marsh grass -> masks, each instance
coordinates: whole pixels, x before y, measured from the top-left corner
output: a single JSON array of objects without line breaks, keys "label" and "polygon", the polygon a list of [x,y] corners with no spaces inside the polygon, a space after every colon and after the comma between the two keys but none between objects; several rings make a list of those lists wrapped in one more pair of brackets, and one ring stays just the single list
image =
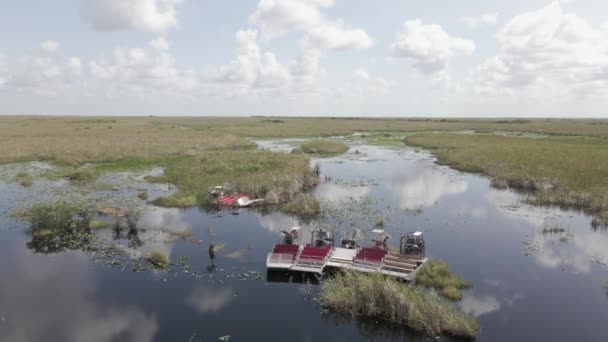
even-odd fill
[{"label": "marsh grass", "polygon": [[345,153],[349,149],[348,145],[342,142],[330,140],[311,140],[313,141],[306,142],[292,150],[292,153],[302,153],[311,154],[319,156],[333,156]]},{"label": "marsh grass", "polygon": [[72,181],[78,183],[83,183],[92,182],[96,180],[98,178],[99,174],[95,169],[87,167],[82,168],[78,169],[68,175],[67,174],[67,178]]},{"label": "marsh grass", "polygon": [[498,188],[510,188],[529,195],[527,200],[533,204],[557,206],[564,209],[575,209],[582,210],[593,216],[596,225],[608,225],[608,142],[604,139],[589,137],[555,137],[535,138],[495,135],[470,135],[441,133],[435,134],[424,133],[410,136],[405,139],[408,144],[429,149],[438,157],[438,163],[447,165],[463,171],[484,173],[492,177],[492,185]]},{"label": "marsh grass", "polygon": [[28,187],[32,185],[33,183],[33,181],[32,176],[31,176],[26,172],[18,172],[15,176],[14,180],[19,183],[22,187]]},{"label": "marsh grass", "polygon": [[347,313],[353,316],[362,316],[372,318],[378,318],[405,325],[410,328],[424,333],[430,336],[436,336],[444,334],[469,338],[473,338],[477,336],[479,329],[478,325],[474,318],[464,313],[457,311],[450,302],[422,288],[409,285],[392,278],[388,278],[379,273],[370,274],[351,272],[339,272],[333,277],[323,281],[321,285],[321,304],[325,307],[335,311]]},{"label": "marsh grass", "polygon": [[312,195],[308,193],[299,193],[290,201],[281,207],[281,210],[286,213],[303,218],[313,218],[317,216],[321,213],[321,205],[319,201]]},{"label": "marsh grass", "polygon": [[197,153],[210,150],[250,148],[255,146],[247,137],[264,138],[329,136],[348,135],[357,132],[369,132],[373,135],[396,132],[483,130],[532,133],[555,135],[580,135],[602,137],[608,137],[608,120],[527,120],[525,124],[515,120],[499,120],[503,123],[487,119],[471,119],[445,120],[422,118],[396,119],[330,118],[273,118],[253,117],[249,118],[211,117],[200,118],[154,117],[120,117],[111,123],[112,129],[107,128],[109,123],[102,118],[76,117],[51,117],[5,116],[0,119],[0,163],[16,162],[36,160],[52,161],[72,165],[81,165],[88,162],[102,163],[136,160],[143,162],[152,161],[185,151]]},{"label": "marsh grass", "polygon": [[463,279],[452,273],[445,262],[432,260],[425,263],[418,272],[415,279],[415,285],[436,289],[440,295],[450,300],[457,301],[462,299],[462,290],[471,286],[471,284]]},{"label": "marsh grass", "polygon": [[154,200],[153,204],[162,206],[177,207],[187,207],[195,205],[210,205],[213,199],[209,196],[207,189],[211,186],[221,184],[230,183],[234,191],[248,194],[257,198],[273,197],[271,202],[282,204],[289,202],[296,194],[309,190],[318,183],[318,176],[313,173],[306,156],[254,150],[236,150],[231,152],[219,151],[210,151],[194,157],[184,157],[174,158],[171,162],[167,163],[164,174],[158,177],[147,177],[148,181],[168,183],[175,184],[179,190],[177,193]]}]

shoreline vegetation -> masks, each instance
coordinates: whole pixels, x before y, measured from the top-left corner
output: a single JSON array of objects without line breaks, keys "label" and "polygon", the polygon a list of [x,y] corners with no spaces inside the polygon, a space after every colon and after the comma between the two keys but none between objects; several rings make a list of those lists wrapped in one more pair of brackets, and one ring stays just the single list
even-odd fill
[{"label": "shoreline vegetation", "polygon": [[404,142],[409,145],[426,149],[436,156],[438,164],[446,165],[461,171],[486,174],[491,178],[492,186],[501,189],[509,188],[528,195],[527,201],[533,204],[555,206],[565,209],[581,210],[593,217],[592,224],[594,228],[608,226],[608,140],[594,137],[548,137],[543,139],[485,134],[470,135],[443,133],[422,133],[405,137]]},{"label": "shoreline vegetation", "polygon": [[447,335],[472,339],[476,337],[479,331],[479,326],[474,317],[470,315],[457,310],[450,301],[441,297],[437,294],[422,287],[410,285],[392,278],[384,276],[380,273],[360,273],[345,271],[337,274],[321,283],[321,293],[320,302],[322,307],[335,311],[350,314],[351,316],[381,319],[404,325],[414,330],[424,333],[429,336]]},{"label": "shoreline vegetation", "polygon": [[[19,174],[13,179],[25,187],[29,186],[39,177],[52,179],[65,178],[78,183],[92,182],[103,172],[140,170],[146,168],[163,167],[166,173],[159,177],[149,177],[150,181],[169,182],[177,187],[178,193],[156,200],[155,204],[176,207],[205,205],[209,202],[203,195],[209,185],[234,183],[237,191],[247,192],[282,207],[292,202],[296,194],[305,192],[319,182],[308,166],[307,154],[287,154],[257,151],[252,140],[260,138],[352,136],[346,141],[394,144],[405,136],[402,143],[428,149],[437,156],[438,162],[466,172],[481,172],[490,176],[496,188],[508,187],[529,194],[531,204],[554,205],[570,209],[580,209],[593,216],[593,227],[608,225],[608,119],[439,119],[416,118],[400,119],[249,117],[245,118],[195,117],[70,117],[10,116],[0,118],[0,163],[47,161],[55,165],[56,169],[37,176]],[[316,140],[309,151],[318,156],[324,152],[338,153],[348,147],[340,142],[328,141],[333,147],[326,151],[315,148],[315,144],[326,145],[326,141]]]}]

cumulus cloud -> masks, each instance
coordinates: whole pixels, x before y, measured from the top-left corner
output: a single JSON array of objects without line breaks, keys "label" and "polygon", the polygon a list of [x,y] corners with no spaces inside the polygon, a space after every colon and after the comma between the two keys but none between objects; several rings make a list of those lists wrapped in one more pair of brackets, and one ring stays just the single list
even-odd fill
[{"label": "cumulus cloud", "polygon": [[199,83],[199,75],[195,70],[177,65],[171,54],[167,51],[169,44],[166,40],[160,38],[150,42],[146,48],[115,48],[112,54],[89,61],[88,65],[91,75],[96,79],[102,81],[108,81],[115,85],[122,85],[140,88],[171,89],[183,90],[195,88]]},{"label": "cumulus cloud", "polygon": [[393,56],[410,60],[415,68],[421,72],[429,74],[437,73],[445,70],[449,62],[454,56],[461,55],[468,55],[472,54],[475,48],[474,42],[470,40],[451,36],[439,25],[433,24],[424,24],[420,19],[410,20],[405,22],[402,29],[397,35],[395,40],[390,47]]},{"label": "cumulus cloud", "polygon": [[311,88],[319,79],[321,72],[319,61],[321,54],[319,50],[313,49],[304,50],[295,60],[288,63],[280,63],[274,53],[267,51],[263,51],[259,44],[257,30],[242,30],[237,32],[236,37],[237,47],[235,51],[235,58],[228,64],[212,69],[208,78],[215,83],[236,85],[241,91],[249,89],[271,89],[294,90],[303,90]]},{"label": "cumulus cloud", "polygon": [[329,49],[344,50],[365,49],[372,46],[372,40],[364,29],[356,28],[350,28],[340,19],[334,20],[328,19],[321,11],[334,5],[334,0],[261,0],[249,19],[259,30],[263,38],[270,39],[282,36],[292,31],[304,32],[304,37],[301,42],[305,49]]},{"label": "cumulus cloud", "polygon": [[262,52],[258,42],[258,32],[255,30],[241,30],[236,33],[237,46],[235,59],[227,65],[221,66],[213,71],[212,79],[218,82],[227,83],[235,83],[254,88],[263,88],[268,87],[273,88],[285,86],[289,81],[289,73],[287,68],[279,63],[275,55],[270,52]]},{"label": "cumulus cloud", "polygon": [[490,13],[484,13],[477,17],[465,16],[460,18],[461,22],[463,22],[467,27],[472,28],[477,28],[483,26],[489,26],[497,24],[498,14],[499,13],[493,12]]},{"label": "cumulus cloud", "polygon": [[500,50],[499,54],[488,59],[476,68],[474,81],[478,90],[491,92],[507,88],[518,88],[541,83],[545,88],[552,84],[562,85],[571,88],[583,88],[587,91],[608,90],[608,32],[593,28],[587,21],[573,13],[566,13],[557,1],[538,10],[525,13],[514,17],[497,33],[496,37]]},{"label": "cumulus cloud", "polygon": [[93,29],[100,31],[115,31],[132,30],[150,32],[161,32],[179,26],[177,7],[182,3],[182,0],[85,0],[82,10],[83,17],[89,22]]},{"label": "cumulus cloud", "polygon": [[333,22],[329,22],[310,29],[304,38],[303,44],[310,47],[322,49],[354,50],[359,49],[366,49],[372,47],[372,41],[364,29],[355,29],[347,28],[342,20],[338,20]]},{"label": "cumulus cloud", "polygon": [[321,8],[327,8],[333,6],[333,0],[260,0],[255,11],[249,17],[250,22],[258,27],[266,39],[281,36],[293,30],[299,30],[304,31],[314,27],[324,22],[325,18],[321,12]]},{"label": "cumulus cloud", "polygon": [[59,53],[60,45],[57,41],[47,40],[18,60],[9,64],[8,58],[0,56],[0,85],[3,85],[12,90],[21,92],[30,91],[38,95],[53,96],[63,87],[75,82],[81,74],[81,66],[80,59],[73,57],[63,61]]}]

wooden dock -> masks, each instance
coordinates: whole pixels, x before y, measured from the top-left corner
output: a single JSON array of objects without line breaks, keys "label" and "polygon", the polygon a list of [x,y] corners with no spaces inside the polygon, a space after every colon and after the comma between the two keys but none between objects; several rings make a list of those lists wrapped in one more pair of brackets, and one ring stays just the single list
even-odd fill
[{"label": "wooden dock", "polygon": [[391,253],[383,249],[372,247],[367,247],[356,249],[329,246],[322,248],[316,248],[309,245],[301,246],[296,246],[296,251],[285,252],[285,247],[281,245],[275,245],[272,252],[268,254],[266,265],[268,270],[279,270],[322,274],[329,268],[349,270],[359,272],[379,272],[386,275],[403,279],[409,281],[413,280],[418,270],[428,259]]}]

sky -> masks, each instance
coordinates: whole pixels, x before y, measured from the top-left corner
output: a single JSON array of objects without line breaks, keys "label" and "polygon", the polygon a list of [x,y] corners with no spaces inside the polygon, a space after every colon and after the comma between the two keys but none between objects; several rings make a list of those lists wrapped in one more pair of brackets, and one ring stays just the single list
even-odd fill
[{"label": "sky", "polygon": [[146,0],[0,0],[0,115],[119,115],[220,116],[270,115],[281,116],[454,117],[608,117],[608,1],[598,0],[512,0],[508,1],[470,0]]}]

